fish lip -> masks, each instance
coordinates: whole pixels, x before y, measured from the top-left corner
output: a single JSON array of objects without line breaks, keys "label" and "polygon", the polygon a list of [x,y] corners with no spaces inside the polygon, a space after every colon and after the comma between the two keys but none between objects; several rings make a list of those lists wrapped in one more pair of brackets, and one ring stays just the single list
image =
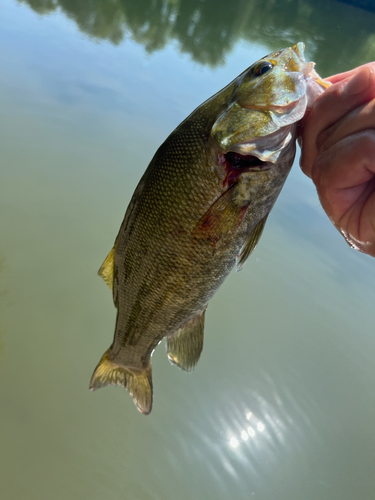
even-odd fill
[{"label": "fish lip", "polygon": [[319,74],[315,70],[315,63],[311,61],[306,61],[304,53],[305,47],[304,43],[299,42],[292,47],[291,48],[292,52],[294,53],[286,64],[286,68],[290,71],[298,71],[302,74],[305,81],[307,85],[312,82],[316,85],[314,92],[322,92],[328,88],[332,84],[326,81],[321,78]]},{"label": "fish lip", "polygon": [[291,48],[299,58],[302,62],[305,62],[305,58],[304,54],[305,48],[305,44],[302,42],[298,42],[293,46]]}]

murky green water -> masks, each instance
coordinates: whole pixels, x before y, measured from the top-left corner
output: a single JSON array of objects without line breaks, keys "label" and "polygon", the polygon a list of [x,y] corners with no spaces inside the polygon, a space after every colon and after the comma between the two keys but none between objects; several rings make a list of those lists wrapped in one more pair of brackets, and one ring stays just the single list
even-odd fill
[{"label": "murky green water", "polygon": [[334,1],[308,0],[272,1],[124,0],[120,1],[4,0],[0,7],[0,228],[0,413],[0,500],[118,500],[214,500],[227,499],[296,500],[373,500],[375,496],[375,333],[374,329],[375,261],[350,249],[322,213],[313,185],[295,166],[272,214],[258,248],[241,273],[231,275],[208,306],[204,353],[195,371],[189,375],[168,364],[162,344],[152,358],[155,396],[153,413],[147,418],[138,413],[126,391],[112,387],[90,394],[87,384],[97,360],[112,340],[115,317],[110,291],[95,273],[111,247],[134,188],[157,147],[188,113],[262,55],[301,40],[323,76],[375,59],[375,13]]}]

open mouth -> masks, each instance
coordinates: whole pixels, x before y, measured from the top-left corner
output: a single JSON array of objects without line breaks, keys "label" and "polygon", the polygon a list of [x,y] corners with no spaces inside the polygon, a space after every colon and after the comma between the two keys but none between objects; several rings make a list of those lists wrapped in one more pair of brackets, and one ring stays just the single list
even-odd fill
[{"label": "open mouth", "polygon": [[242,155],[238,153],[233,151],[229,151],[224,155],[226,164],[227,175],[223,183],[227,184],[229,188],[237,181],[239,176],[244,172],[253,171],[251,172],[256,172],[268,170],[273,164],[272,162],[268,162],[260,160],[257,156],[251,155]]}]

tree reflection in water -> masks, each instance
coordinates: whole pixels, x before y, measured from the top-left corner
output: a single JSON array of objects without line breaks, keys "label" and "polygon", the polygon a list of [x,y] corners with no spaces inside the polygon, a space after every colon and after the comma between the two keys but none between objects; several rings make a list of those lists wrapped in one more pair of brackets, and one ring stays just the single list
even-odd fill
[{"label": "tree reflection in water", "polygon": [[18,0],[27,4],[39,14],[48,14],[58,9],[76,22],[80,30],[92,37],[119,44],[128,36],[143,45],[148,53],[161,49],[171,41],[177,41],[181,51],[190,55],[195,61],[212,66],[221,64],[236,42],[243,40],[264,45],[273,50],[301,41],[307,44],[309,56],[319,61],[320,74],[326,75],[345,70],[352,66],[351,61],[367,62],[372,59],[375,48],[373,29],[375,14],[332,0],[233,0],[229,2],[224,0],[40,0]]}]

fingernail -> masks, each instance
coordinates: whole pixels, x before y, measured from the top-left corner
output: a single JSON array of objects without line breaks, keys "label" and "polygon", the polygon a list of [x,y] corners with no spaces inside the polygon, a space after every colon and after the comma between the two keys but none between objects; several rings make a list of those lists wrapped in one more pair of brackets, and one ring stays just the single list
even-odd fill
[{"label": "fingernail", "polygon": [[361,93],[365,91],[369,87],[370,83],[371,75],[371,71],[366,66],[359,71],[356,75],[349,79],[343,87],[343,93],[350,96],[356,95]]}]

